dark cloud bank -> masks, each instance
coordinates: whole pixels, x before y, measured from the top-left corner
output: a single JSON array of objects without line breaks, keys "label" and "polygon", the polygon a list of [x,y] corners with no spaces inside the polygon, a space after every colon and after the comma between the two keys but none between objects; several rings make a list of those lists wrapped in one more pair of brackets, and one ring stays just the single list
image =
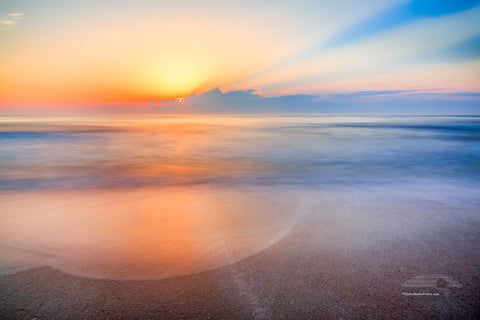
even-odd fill
[{"label": "dark cloud bank", "polygon": [[[336,95],[324,100],[314,95],[287,95],[276,97],[266,97],[256,94],[254,90],[242,91],[234,91],[223,93],[217,89],[198,95],[191,95],[180,104],[175,101],[166,103],[155,110],[159,113],[178,114],[257,114],[308,113],[351,114],[366,114],[370,113],[393,114],[471,114],[480,115],[480,101],[476,95],[466,95],[471,98],[465,101],[465,94],[440,94],[438,99],[430,95],[428,99],[417,98],[411,99],[396,95],[406,91],[364,91],[340,96]],[[347,101],[343,98],[374,96],[379,95],[392,96],[386,101],[380,101],[370,102],[359,99],[355,101]]]}]

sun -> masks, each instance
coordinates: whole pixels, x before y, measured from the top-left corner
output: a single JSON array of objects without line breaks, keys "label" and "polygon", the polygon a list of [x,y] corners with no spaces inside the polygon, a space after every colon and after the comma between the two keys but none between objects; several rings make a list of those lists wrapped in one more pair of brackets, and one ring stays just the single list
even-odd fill
[{"label": "sun", "polygon": [[211,76],[211,66],[198,57],[176,51],[172,52],[165,53],[160,57],[153,57],[142,62],[142,64],[139,78],[144,79],[137,85],[141,86],[141,90],[149,96],[159,97],[163,99],[176,101],[182,103],[186,97],[194,92],[206,82]]}]

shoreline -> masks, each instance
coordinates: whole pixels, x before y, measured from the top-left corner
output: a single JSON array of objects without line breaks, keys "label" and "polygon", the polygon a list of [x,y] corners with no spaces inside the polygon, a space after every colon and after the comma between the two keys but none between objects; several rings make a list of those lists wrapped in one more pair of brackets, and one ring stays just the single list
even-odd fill
[{"label": "shoreline", "polygon": [[[395,237],[390,241],[371,246],[359,246],[354,249],[330,245],[331,234],[320,235],[313,233],[326,222],[322,217],[310,216],[284,238],[269,248],[245,259],[216,269],[191,275],[159,280],[96,280],[69,275],[48,267],[35,268],[0,278],[1,319],[69,319],[84,318],[107,319],[297,319],[339,318],[356,319],[377,317],[394,319],[415,318],[476,318],[479,314],[480,289],[478,243],[480,224],[478,219],[469,218],[456,225],[445,225],[407,237]],[[448,294],[427,296],[407,296],[401,284],[413,277],[426,274],[439,274],[448,276],[462,284],[462,288],[448,288]]]}]

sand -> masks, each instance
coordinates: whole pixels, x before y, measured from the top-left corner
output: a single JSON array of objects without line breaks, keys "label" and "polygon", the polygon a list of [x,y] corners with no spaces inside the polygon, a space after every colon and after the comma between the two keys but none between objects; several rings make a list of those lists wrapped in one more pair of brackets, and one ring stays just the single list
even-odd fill
[{"label": "sand", "polygon": [[[40,267],[0,277],[0,319],[259,319],[478,319],[480,315],[480,224],[477,212],[478,202],[472,201],[453,208],[437,201],[421,201],[408,209],[417,208],[411,216],[404,212],[404,220],[390,219],[381,213],[388,209],[392,213],[393,206],[385,205],[384,201],[377,199],[361,210],[372,213],[353,220],[349,227],[346,223],[359,208],[346,204],[311,208],[312,212],[283,239],[267,249],[247,258],[217,269],[186,276],[160,280],[127,281],[123,280],[96,280],[67,274],[49,267]],[[460,288],[450,288],[444,284],[431,288],[406,288],[401,285],[416,276],[432,274],[450,278],[461,284]],[[314,214],[322,210],[333,214]],[[416,292],[424,295],[405,295]]]}]

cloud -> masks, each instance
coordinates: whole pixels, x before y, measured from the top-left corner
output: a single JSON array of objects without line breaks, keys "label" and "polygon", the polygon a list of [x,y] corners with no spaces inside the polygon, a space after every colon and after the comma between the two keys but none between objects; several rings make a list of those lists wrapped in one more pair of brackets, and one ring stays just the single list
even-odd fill
[{"label": "cloud", "polygon": [[331,95],[337,98],[343,98],[360,97],[366,96],[387,95],[394,95],[398,94],[407,93],[417,92],[419,90],[388,90],[382,91],[371,90],[367,91],[360,91],[343,94],[333,94]]},{"label": "cloud", "polygon": [[[453,61],[451,62],[460,61],[469,61],[477,59],[480,57],[480,34],[475,36],[441,50],[437,53],[435,58],[441,61]],[[429,55],[432,56],[433,54]]]},{"label": "cloud", "polygon": [[459,0],[455,1],[435,0],[414,0],[401,3],[375,16],[370,17],[356,25],[354,25],[340,33],[330,40],[326,45],[333,46],[346,44],[363,39],[368,37],[412,22],[425,17],[434,17],[452,14],[474,8],[480,2],[477,0]]},{"label": "cloud", "polygon": [[[307,88],[304,92],[327,89],[336,91],[365,89],[363,83],[368,82],[370,87],[393,89],[409,88],[413,81],[416,87],[450,86],[454,87],[450,77],[442,79],[442,69],[447,67],[449,62],[464,62],[473,61],[478,55],[478,28],[474,28],[480,17],[480,7],[470,8],[468,3],[448,6],[442,11],[437,12],[433,9],[432,16],[427,18],[428,10],[424,8],[425,12],[415,8],[417,14],[408,8],[408,22],[389,27],[382,24],[380,20],[391,25],[395,20],[385,13],[378,15],[384,18],[377,20],[373,17],[365,19],[365,30],[353,23],[350,29],[333,36],[330,43],[322,40],[312,47],[267,69],[229,84],[238,88],[258,87],[271,95],[283,91]],[[408,69],[410,75],[398,79],[391,75],[387,81],[395,82],[395,86],[385,86],[372,83],[385,74],[401,73]],[[461,74],[461,66],[451,64],[449,73]],[[427,78],[422,70],[429,68],[432,65],[431,72],[440,76]],[[466,82],[468,78],[468,70],[466,75],[460,75]],[[393,10],[400,6],[407,6],[407,3],[399,3]],[[422,1],[417,1],[415,5],[421,5]],[[475,84],[471,80],[470,87]],[[371,22],[371,28],[366,25]],[[229,85],[221,88],[228,89]]]},{"label": "cloud", "polygon": [[21,13],[11,13],[0,17],[0,30],[5,30],[3,31],[9,30],[15,27],[16,24],[23,18],[23,14]]},{"label": "cloud", "polygon": [[241,90],[231,91],[223,93],[217,88],[199,95],[192,95],[188,97],[180,104],[175,101],[165,101],[169,104],[158,109],[159,112],[174,113],[212,113],[223,114],[241,113],[245,114],[266,113],[295,112],[296,105],[304,110],[309,110],[313,111],[319,104],[313,100],[318,96],[310,95],[287,95],[276,97],[265,97],[258,94],[258,90]]},{"label": "cloud", "polygon": [[450,95],[466,97],[480,97],[480,92],[459,92],[455,93],[450,93]]},{"label": "cloud", "polygon": [[[157,113],[179,114],[297,114],[305,113],[336,114],[366,114],[370,113],[389,114],[403,114],[407,113],[418,114],[480,114],[480,100],[476,99],[476,93],[465,93],[471,98],[466,100],[455,99],[454,95],[462,97],[461,93],[453,94],[449,97],[444,93],[435,94],[431,92],[426,93],[430,96],[422,96],[420,90],[370,91],[344,93],[344,97],[352,97],[353,101],[346,101],[341,98],[333,101],[322,100],[320,96],[299,94],[270,97],[260,96],[256,90],[239,90],[222,93],[218,88],[199,95],[191,95],[181,103],[174,101],[164,101],[166,104],[156,109]],[[362,97],[369,95],[393,95],[392,99],[385,101],[365,101]],[[419,93],[414,97],[406,97],[402,95],[402,99],[396,99],[394,95],[401,93]]]}]

